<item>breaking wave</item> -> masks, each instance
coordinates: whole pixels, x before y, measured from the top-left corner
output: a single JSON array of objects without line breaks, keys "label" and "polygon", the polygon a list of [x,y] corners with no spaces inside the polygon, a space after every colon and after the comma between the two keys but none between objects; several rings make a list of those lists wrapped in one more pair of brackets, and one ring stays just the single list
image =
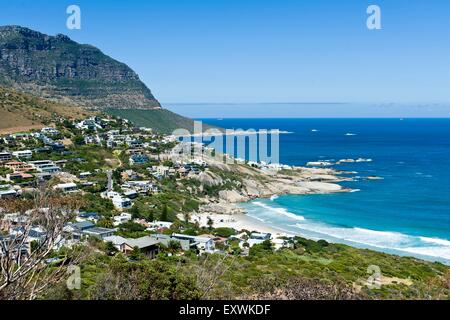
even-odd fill
[{"label": "breaking wave", "polygon": [[272,206],[261,201],[255,201],[246,205],[249,216],[259,219],[263,219],[265,223],[269,224],[274,227],[287,230],[300,235],[314,239],[324,239],[331,242],[340,242],[361,247],[366,247],[383,251],[389,252],[393,251],[407,255],[414,255],[420,257],[432,257],[446,260],[446,263],[450,263],[450,240],[420,236],[416,236],[405,234],[398,232],[373,230],[359,227],[351,227],[327,224],[309,219],[291,212],[284,208]]}]

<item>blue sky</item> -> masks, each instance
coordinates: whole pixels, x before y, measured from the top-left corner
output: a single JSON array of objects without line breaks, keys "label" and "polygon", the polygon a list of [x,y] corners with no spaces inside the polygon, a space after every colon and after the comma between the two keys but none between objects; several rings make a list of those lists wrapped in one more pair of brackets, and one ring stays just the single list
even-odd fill
[{"label": "blue sky", "polygon": [[[106,0],[1,0],[0,25],[16,24],[32,28],[48,34],[65,33],[78,42],[93,44],[109,55],[130,65],[163,103],[186,102],[297,102],[417,103],[450,103],[450,1],[438,0],[353,0],[338,1],[314,0],[303,1],[277,0],[140,0],[128,1]],[[371,31],[366,28],[366,9],[369,4],[378,4],[382,11],[382,30]],[[80,5],[82,12],[82,29],[71,31],[66,28],[66,7],[71,4]]]}]

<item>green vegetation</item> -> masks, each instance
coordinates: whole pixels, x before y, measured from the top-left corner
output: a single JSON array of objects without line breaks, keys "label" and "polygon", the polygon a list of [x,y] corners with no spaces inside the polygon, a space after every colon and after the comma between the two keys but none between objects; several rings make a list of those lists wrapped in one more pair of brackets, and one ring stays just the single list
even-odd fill
[{"label": "green vegetation", "polygon": [[[166,254],[180,250],[174,245],[163,249],[158,259],[148,260],[137,251],[130,259],[132,264],[119,253],[113,256],[109,254],[114,251],[109,247],[102,247],[106,254],[94,254],[82,264],[82,290],[71,294],[71,299],[200,299],[242,299],[267,297],[269,293],[278,292],[288,294],[287,290],[299,290],[298,282],[308,287],[308,297],[321,298],[315,290],[325,290],[331,299],[345,298],[370,299],[450,299],[450,272],[448,267],[441,264],[422,261],[416,259],[395,256],[367,250],[361,250],[338,244],[319,243],[301,238],[296,238],[291,249],[283,249],[275,251],[269,241],[252,247],[249,256],[241,256],[239,250],[230,255],[197,255],[187,252],[182,256]],[[382,274],[382,286],[378,289],[372,289],[367,286],[368,268],[371,264],[379,266]],[[332,296],[332,291],[337,286],[340,293]],[[306,298],[301,291],[296,298]],[[56,291],[51,294],[61,294]]]},{"label": "green vegetation", "polygon": [[118,232],[116,234],[125,238],[137,238],[141,237],[146,236],[150,233],[148,232],[147,232],[145,227],[140,224],[130,221],[120,225],[119,228]]},{"label": "green vegetation", "polygon": [[[107,113],[129,120],[139,127],[147,127],[152,128],[158,132],[165,134],[170,134],[175,130],[181,128],[186,129],[193,134],[193,120],[183,117],[168,110],[163,109],[153,110],[118,109],[108,109]],[[203,123],[203,128],[204,130],[212,127]]]}]

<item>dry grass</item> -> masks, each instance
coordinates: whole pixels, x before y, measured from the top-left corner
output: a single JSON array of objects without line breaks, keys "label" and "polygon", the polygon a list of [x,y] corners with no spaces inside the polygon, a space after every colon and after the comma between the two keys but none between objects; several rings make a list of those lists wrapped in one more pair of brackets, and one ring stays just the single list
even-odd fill
[{"label": "dry grass", "polygon": [[18,92],[11,89],[0,87],[0,133],[2,134],[18,132],[41,128],[52,123],[55,117],[63,117],[69,119],[80,119],[93,114],[79,107],[53,102],[27,94]]}]

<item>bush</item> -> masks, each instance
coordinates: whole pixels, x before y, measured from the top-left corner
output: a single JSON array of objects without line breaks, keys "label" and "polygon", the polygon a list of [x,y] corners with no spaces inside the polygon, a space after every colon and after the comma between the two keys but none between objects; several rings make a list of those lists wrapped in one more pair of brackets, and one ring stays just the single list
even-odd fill
[{"label": "bush", "polygon": [[261,256],[269,253],[273,253],[273,246],[270,240],[266,240],[260,244],[256,244],[251,247],[249,251],[249,255],[252,256]]},{"label": "bush", "polygon": [[214,235],[221,237],[227,238],[231,236],[236,234],[236,232],[234,229],[225,227],[220,227],[222,228],[216,228],[214,231]]}]

